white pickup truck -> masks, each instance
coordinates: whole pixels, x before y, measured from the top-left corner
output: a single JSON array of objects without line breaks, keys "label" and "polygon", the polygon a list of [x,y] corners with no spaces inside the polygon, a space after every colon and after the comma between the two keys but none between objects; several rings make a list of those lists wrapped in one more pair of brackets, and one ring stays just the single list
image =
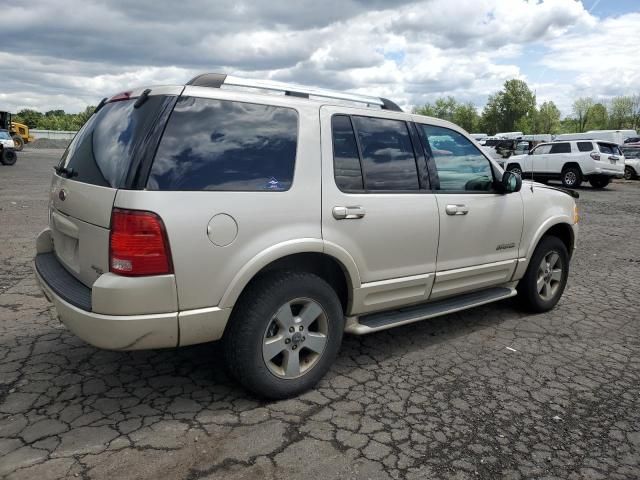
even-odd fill
[{"label": "white pickup truck", "polygon": [[595,188],[605,188],[613,178],[622,178],[625,171],[625,158],[618,145],[611,142],[592,140],[573,140],[545,143],[539,144],[527,154],[521,155],[514,155],[505,161],[505,169],[518,173],[525,178],[533,178],[540,181],[561,180],[565,187],[579,187],[584,180],[588,181]]}]

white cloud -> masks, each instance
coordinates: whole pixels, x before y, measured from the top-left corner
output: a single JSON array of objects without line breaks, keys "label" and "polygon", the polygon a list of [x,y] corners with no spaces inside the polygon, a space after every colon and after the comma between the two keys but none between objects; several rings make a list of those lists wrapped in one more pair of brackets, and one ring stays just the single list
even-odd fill
[{"label": "white cloud", "polygon": [[509,78],[522,78],[537,90],[539,101],[553,100],[568,114],[572,97],[583,95],[606,96],[624,93],[640,84],[640,66],[635,60],[639,12],[601,20],[588,13],[581,2],[573,0],[483,0],[365,1],[357,0],[239,2],[232,0],[184,0],[179,13],[149,0],[132,3],[122,0],[99,2],[68,0],[63,4],[34,0],[28,10],[15,3],[4,9],[15,21],[6,26],[0,50],[0,109],[18,110],[24,107],[76,111],[122,89],[151,84],[183,83],[201,71],[221,71],[247,76],[274,79],[385,96],[405,106],[417,105],[446,94],[480,105]]}]

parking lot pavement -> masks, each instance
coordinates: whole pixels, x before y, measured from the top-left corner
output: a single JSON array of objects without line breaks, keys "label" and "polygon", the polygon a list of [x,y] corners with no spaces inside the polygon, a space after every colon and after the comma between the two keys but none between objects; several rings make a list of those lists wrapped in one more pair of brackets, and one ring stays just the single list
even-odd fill
[{"label": "parking lot pavement", "polygon": [[73,336],[54,318],[49,305],[37,289],[31,267],[34,237],[46,223],[48,178],[60,151],[25,150],[14,167],[0,167],[0,478],[186,478],[265,479],[508,478],[611,479],[640,477],[640,198],[640,182],[617,182],[604,191],[581,189],[581,236],[566,293],[555,311],[535,316],[521,314],[509,301],[365,337],[347,337],[335,367],[314,391],[292,400],[266,403],[251,397],[228,380],[220,368],[220,350],[213,344],[176,350],[122,353],[97,350]]}]

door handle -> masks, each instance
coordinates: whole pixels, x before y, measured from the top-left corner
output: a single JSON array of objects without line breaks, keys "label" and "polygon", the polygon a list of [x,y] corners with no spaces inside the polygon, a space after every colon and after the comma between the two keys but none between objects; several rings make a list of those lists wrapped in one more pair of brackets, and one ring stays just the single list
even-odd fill
[{"label": "door handle", "polygon": [[338,220],[349,219],[360,219],[364,217],[366,212],[363,207],[359,206],[343,207],[345,206],[334,206],[332,213],[334,218]]},{"label": "door handle", "polygon": [[464,215],[468,214],[469,209],[466,205],[460,204],[448,204],[450,205],[446,205],[445,210],[448,216],[449,215]]},{"label": "door handle", "polygon": [[617,161],[619,160],[619,157],[614,155],[608,157],[610,160]]}]

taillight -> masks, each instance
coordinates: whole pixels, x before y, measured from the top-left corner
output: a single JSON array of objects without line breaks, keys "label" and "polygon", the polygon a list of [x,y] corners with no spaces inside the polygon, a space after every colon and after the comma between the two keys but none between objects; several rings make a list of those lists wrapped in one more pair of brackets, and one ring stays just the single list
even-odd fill
[{"label": "taillight", "polygon": [[591,154],[590,155],[593,160],[599,161],[600,159],[600,154],[596,152],[591,152]]},{"label": "taillight", "polygon": [[124,91],[113,96],[107,100],[107,103],[111,103],[120,101],[129,100],[131,97],[132,92],[130,91]]},{"label": "taillight", "polygon": [[165,228],[161,218],[153,212],[113,208],[111,220],[110,245],[110,271],[116,274],[128,276],[134,276],[157,275],[173,273],[173,268],[169,244]]}]

